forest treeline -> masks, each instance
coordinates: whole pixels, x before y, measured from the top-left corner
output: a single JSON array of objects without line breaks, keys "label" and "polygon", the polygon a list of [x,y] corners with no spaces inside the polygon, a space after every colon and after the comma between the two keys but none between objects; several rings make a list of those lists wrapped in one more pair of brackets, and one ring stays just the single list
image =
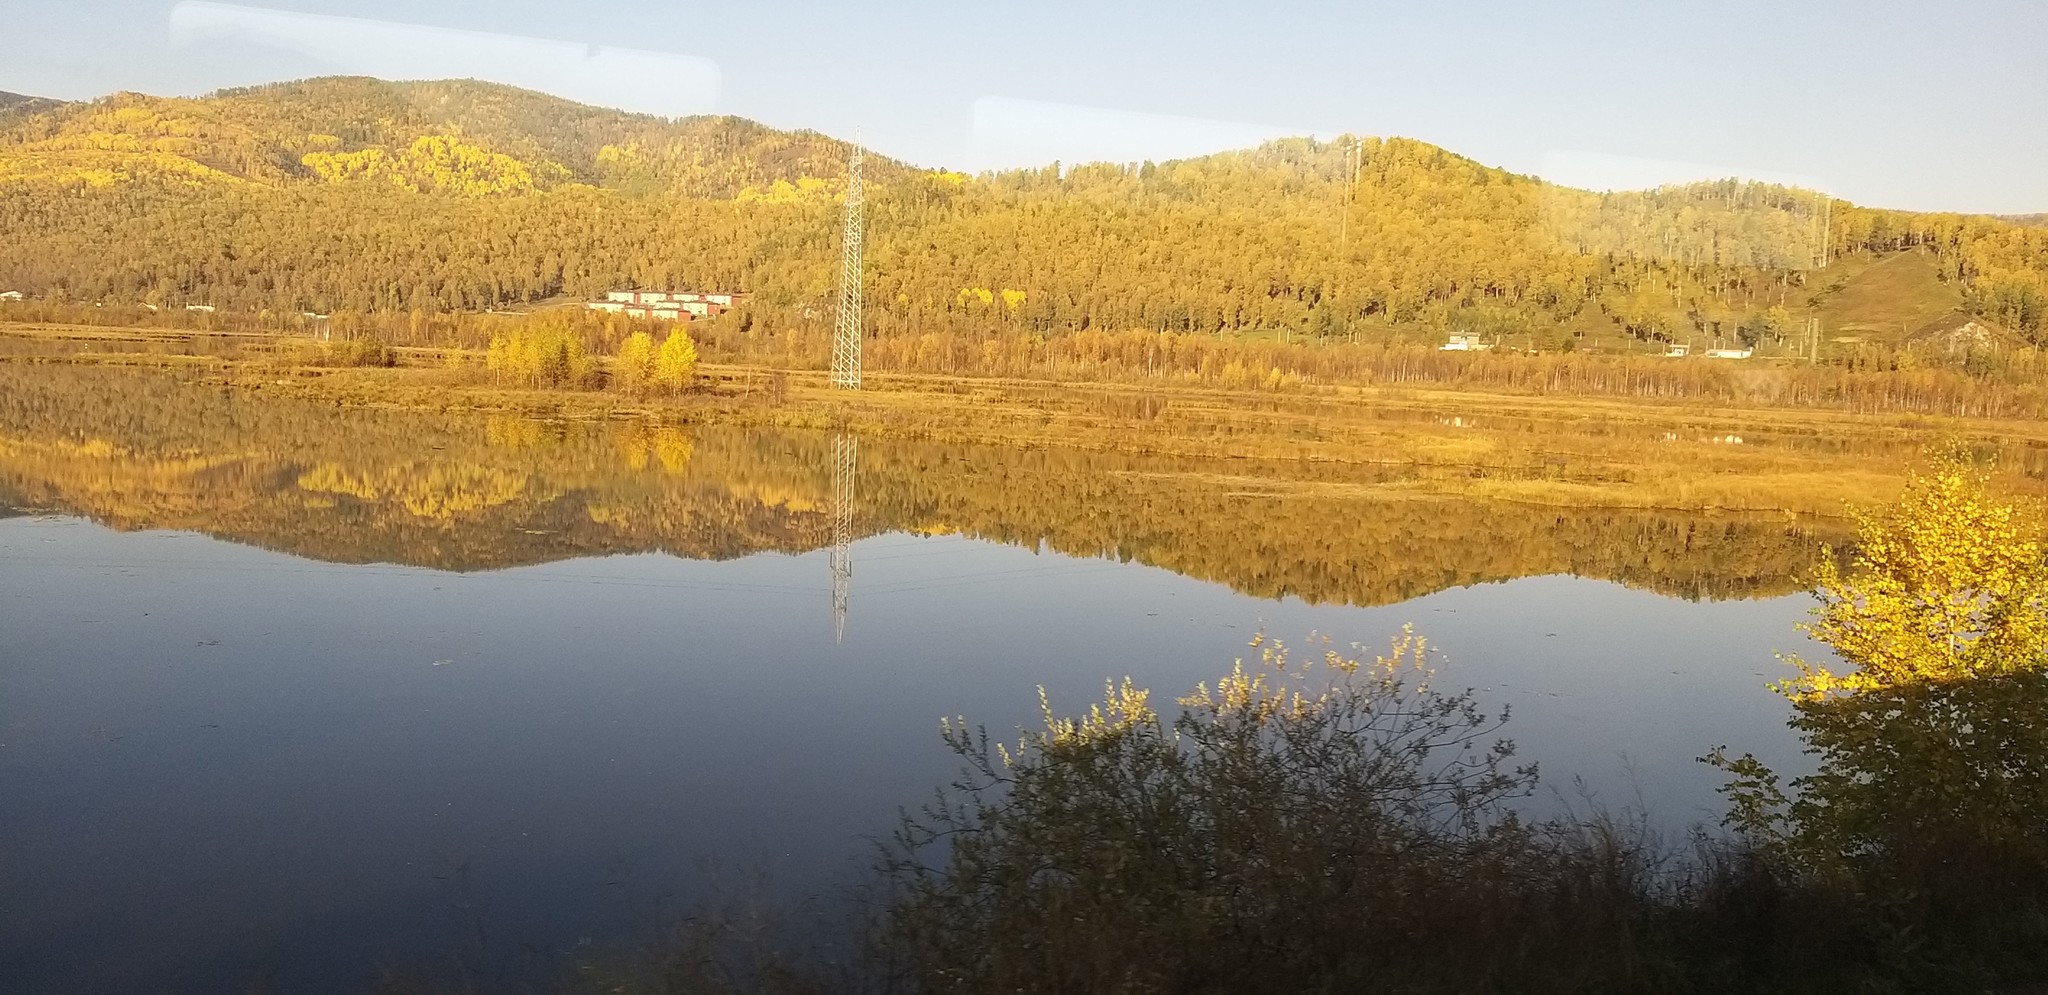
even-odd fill
[{"label": "forest treeline", "polygon": [[[869,158],[868,330],[879,341],[946,334],[972,363],[991,337],[1130,331],[1342,341],[1432,336],[1447,329],[1514,337],[1533,349],[1562,350],[1590,331],[1654,339],[1791,340],[1801,333],[1785,316],[1815,294],[1815,266],[1861,253],[1927,252],[1963,308],[2036,345],[2048,337],[2048,229],[1988,217],[1879,211],[1785,187],[1729,180],[1615,195],[1572,190],[1488,167],[1419,141],[1370,138],[1321,142],[1300,138],[1178,162],[1079,165],[968,176]],[[722,290],[750,294],[747,318],[775,335],[818,336],[830,324],[844,146],[815,132],[780,132],[737,118],[662,119],[607,111],[493,84],[328,78],[177,99],[127,94],[49,109],[0,125],[0,283],[35,295],[89,302],[208,306],[271,315],[488,311],[627,288]]]},{"label": "forest treeline", "polygon": [[[1015,328],[977,331],[927,331],[868,339],[863,364],[871,372],[1019,378],[1076,383],[1162,384],[1298,394],[1340,385],[1439,386],[1509,393],[1683,401],[1999,419],[2048,417],[2048,350],[2030,347],[1966,351],[1952,361],[1921,351],[1871,343],[1841,347],[1826,362],[1765,364],[1675,361],[1656,356],[1576,352],[1447,352],[1427,343],[1394,338],[1359,342],[1286,341],[1192,333],[1090,330],[1050,335]],[[449,350],[483,351],[492,371],[511,371],[501,354],[515,341],[549,343],[554,357],[545,371],[536,352],[523,354],[533,369],[501,376],[503,385],[644,392],[652,377],[622,370],[618,358],[637,334],[664,343],[678,330],[665,323],[564,307],[519,314],[342,311],[321,322],[286,315],[168,311],[33,301],[0,305],[0,320],[105,327],[143,327],[190,332],[193,343],[226,341],[220,334],[245,332],[325,337],[324,365],[394,365],[393,345],[434,349],[442,355],[419,362],[467,363]],[[735,312],[680,328],[702,361],[823,371],[831,360],[830,329],[790,325],[777,331],[748,312]]]}]

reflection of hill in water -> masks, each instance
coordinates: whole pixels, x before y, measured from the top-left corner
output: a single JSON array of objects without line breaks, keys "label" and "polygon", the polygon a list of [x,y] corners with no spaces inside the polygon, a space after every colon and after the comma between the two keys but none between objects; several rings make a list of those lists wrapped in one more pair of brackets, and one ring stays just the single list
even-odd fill
[{"label": "reflection of hill in water", "polygon": [[[182,387],[163,376],[79,368],[0,368],[0,500],[79,513],[118,528],[179,528],[334,562],[394,562],[457,570],[489,569],[594,554],[658,550],[693,558],[730,558],[761,551],[806,552],[831,542],[829,438],[816,434],[575,424],[355,410]],[[1448,587],[1540,574],[1573,573],[1690,597],[1755,597],[1793,590],[1816,545],[1807,527],[1784,520],[1631,509],[1572,509],[1476,502],[1445,496],[1410,469],[1246,461],[1214,462],[867,439],[861,447],[855,532],[959,533],[1082,556],[1137,560],[1259,596],[1367,604],[1398,601]]]}]

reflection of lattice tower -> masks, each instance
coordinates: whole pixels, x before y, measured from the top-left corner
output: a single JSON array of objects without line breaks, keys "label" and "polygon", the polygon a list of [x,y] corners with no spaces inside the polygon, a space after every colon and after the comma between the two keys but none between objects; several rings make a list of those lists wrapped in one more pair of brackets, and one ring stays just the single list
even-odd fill
[{"label": "reflection of lattice tower", "polygon": [[842,261],[838,292],[838,304],[831,373],[832,387],[858,391],[862,380],[862,298],[863,278],[862,257],[863,227],[862,148],[856,143],[851,152],[845,198]]},{"label": "reflection of lattice tower", "polygon": [[842,641],[848,605],[851,570],[850,546],[853,536],[854,487],[856,470],[857,439],[845,434],[838,434],[833,438],[832,455],[832,487],[831,508],[833,523],[833,544],[831,553],[832,595],[835,630],[835,639]]}]

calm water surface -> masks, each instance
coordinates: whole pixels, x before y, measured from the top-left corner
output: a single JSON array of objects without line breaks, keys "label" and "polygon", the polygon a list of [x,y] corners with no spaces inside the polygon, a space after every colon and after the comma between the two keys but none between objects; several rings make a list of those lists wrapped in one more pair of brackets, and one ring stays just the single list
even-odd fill
[{"label": "calm water surface", "polygon": [[[1083,708],[1114,677],[1175,695],[1226,670],[1256,632],[1296,641],[1315,631],[1374,647],[1411,622],[1440,648],[1446,678],[1514,711],[1509,731],[1556,791],[1614,806],[1641,806],[1672,829],[1718,818],[1713,774],[1693,759],[1722,742],[1797,768],[1772,652],[1805,648],[1791,568],[1730,551],[1812,545],[1783,527],[1669,516],[1594,516],[1248,488],[1243,480],[1287,477],[1238,466],[1228,487],[1203,489],[1204,468],[864,442],[851,484],[832,478],[833,439],[753,433],[621,434],[619,430],[248,408],[221,396],[164,387],[136,418],[95,406],[0,409],[0,503],[36,511],[0,520],[0,944],[0,991],[236,991],[261,976],[287,991],[358,991],[374,966],[464,960],[513,977],[538,953],[615,940],[738,880],[790,898],[857,882],[872,838],[954,772],[936,723],[957,714],[1001,732],[1034,722],[1040,684],[1060,709]],[[845,617],[834,619],[834,529],[846,537]]]},{"label": "calm water surface", "polygon": [[935,736],[938,716],[962,713],[1002,730],[1030,722],[1038,684],[1077,708],[1110,676],[1177,691],[1217,674],[1259,629],[1284,636],[1318,631],[1375,640],[1413,620],[1445,651],[1448,675],[1514,707],[1513,736],[1552,775],[1580,775],[1603,802],[1644,804],[1675,822],[1714,818],[1713,776],[1692,759],[1715,743],[1736,742],[1789,761],[1782,704],[1762,688],[1805,599],[1696,604],[1595,581],[1550,576],[1443,592],[1393,606],[1363,609],[1258,600],[1142,565],[1076,559],[973,540],[886,535],[858,543],[844,642],[835,642],[826,554],[763,554],[721,564],[636,554],[469,575],[384,565],[335,566],[176,532],[118,533],[69,517],[0,521],[7,660],[0,677],[0,851],[10,855],[0,897],[8,990],[209,990],[269,968],[290,987],[343,990],[373,962],[431,959],[466,945],[480,923],[494,958],[621,932],[661,894],[686,895],[712,877],[765,872],[786,885],[850,878],[866,835],[886,833],[897,806],[918,801],[953,769]]}]

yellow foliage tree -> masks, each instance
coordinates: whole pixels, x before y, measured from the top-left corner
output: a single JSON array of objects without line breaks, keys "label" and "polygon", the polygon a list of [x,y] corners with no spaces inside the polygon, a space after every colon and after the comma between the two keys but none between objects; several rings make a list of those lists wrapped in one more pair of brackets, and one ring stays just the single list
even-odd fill
[{"label": "yellow foliage tree", "polygon": [[656,384],[672,391],[680,391],[688,386],[693,378],[697,359],[696,345],[687,332],[677,328],[669,334],[662,344],[655,360],[653,377]]},{"label": "yellow foliage tree", "polygon": [[544,388],[558,387],[577,388],[588,382],[593,373],[593,362],[586,352],[581,339],[557,323],[541,327],[516,329],[509,335],[494,336],[486,353],[486,368],[503,380],[524,386]]},{"label": "yellow foliage tree", "polygon": [[355,152],[321,151],[302,155],[301,164],[324,181],[382,180],[415,192],[442,192],[471,197],[532,192],[536,187],[533,171],[523,161],[448,136],[432,135],[418,137],[404,150],[394,151],[372,146]]},{"label": "yellow foliage tree", "polygon": [[1823,559],[1814,593],[1823,602],[1806,630],[1858,669],[1842,675],[1794,656],[1786,658],[1800,673],[1776,688],[1796,700],[1813,700],[1923,682],[1947,682],[2048,668],[2048,527],[2037,510],[1989,496],[1983,475],[1958,448],[1937,452],[1930,469],[1914,475],[1901,502],[1885,512],[1860,516],[1858,546],[1851,573],[1845,577],[1832,559]]},{"label": "yellow foliage tree", "polygon": [[654,376],[655,350],[652,338],[645,330],[631,333],[621,344],[612,365],[612,385],[621,392],[633,393],[643,390]]}]

